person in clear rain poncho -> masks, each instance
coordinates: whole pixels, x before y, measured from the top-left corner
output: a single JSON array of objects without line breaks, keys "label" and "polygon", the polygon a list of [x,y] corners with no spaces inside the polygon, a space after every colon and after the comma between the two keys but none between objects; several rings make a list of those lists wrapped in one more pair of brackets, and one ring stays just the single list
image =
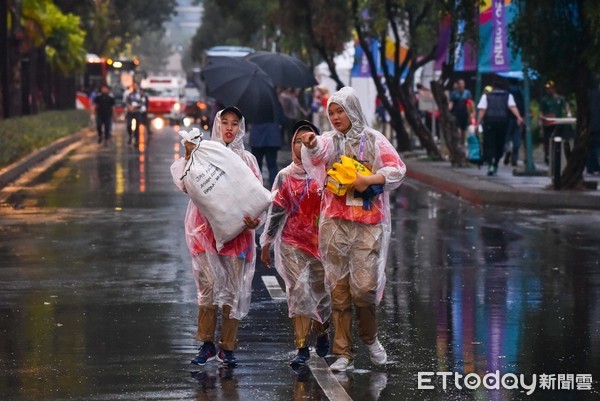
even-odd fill
[{"label": "person in clear rain poncho", "polygon": [[[401,185],[406,173],[406,168],[396,150],[381,133],[367,126],[358,98],[352,88],[344,87],[329,98],[327,105],[328,116],[334,130],[317,137],[314,133],[303,133],[302,163],[309,175],[321,182],[328,182],[323,195],[319,228],[319,249],[326,274],[326,283],[332,287],[332,321],[334,329],[333,352],[338,358],[330,367],[332,371],[346,371],[354,368],[352,344],[352,305],[356,314],[358,334],[363,342],[367,345],[372,363],[383,366],[387,360],[387,354],[377,337],[378,331],[376,309],[382,298],[386,279],[385,266],[391,231],[389,192]],[[336,194],[329,190],[339,177],[339,173],[348,159],[362,174],[354,174],[353,181]]]},{"label": "person in clear rain poncho", "polygon": [[[247,228],[217,252],[213,232],[209,223],[190,199],[185,219],[186,242],[192,257],[193,276],[198,290],[198,322],[196,338],[203,343],[198,353],[191,363],[201,365],[216,358],[226,366],[235,366],[237,361],[233,353],[237,343],[237,333],[239,321],[247,315],[250,307],[251,285],[255,269],[256,249],[254,228],[258,226],[260,220],[245,216],[244,221]],[[243,138],[245,131],[245,120],[238,108],[228,107],[217,113],[213,126],[211,140],[220,142],[237,154],[251,169],[258,180],[262,181],[262,176],[255,158],[252,154],[244,149]],[[186,157],[175,161],[171,167],[174,182],[182,191],[186,192],[183,182],[179,179],[182,175],[189,157],[196,146],[193,142],[185,141]],[[218,353],[214,343],[218,309],[219,305],[222,309],[221,336]],[[239,195],[243,200],[243,193]]]},{"label": "person in clear rain poncho", "polygon": [[316,353],[323,358],[329,351],[328,319],[331,313],[331,304],[329,292],[325,287],[323,267],[318,253],[318,222],[323,188],[322,183],[310,178],[302,166],[300,153],[302,146],[300,135],[306,132],[320,133],[318,128],[308,121],[302,120],[294,125],[292,143],[292,162],[277,174],[272,190],[273,202],[269,209],[264,229],[260,239],[262,249],[261,260],[266,266],[271,267],[270,245],[274,245],[275,267],[285,283],[289,315],[292,319],[294,328],[294,342],[298,352],[291,362],[292,367],[299,367],[305,364],[310,357],[309,348],[309,340],[311,329],[316,335]]}]

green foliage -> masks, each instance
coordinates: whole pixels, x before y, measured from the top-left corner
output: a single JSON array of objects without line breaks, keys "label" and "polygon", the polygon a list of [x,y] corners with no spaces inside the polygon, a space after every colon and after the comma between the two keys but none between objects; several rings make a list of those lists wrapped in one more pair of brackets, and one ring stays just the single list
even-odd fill
[{"label": "green foliage", "polygon": [[138,37],[152,31],[161,30],[164,22],[168,21],[175,12],[176,0],[102,0],[88,1],[54,0],[58,7],[65,12],[71,12],[81,17],[82,28],[88,33],[85,44],[87,51],[101,56],[112,57],[121,56],[120,51],[125,48]]},{"label": "green foliage", "polygon": [[23,0],[22,7],[23,24],[28,28],[28,33],[35,46],[43,45],[50,64],[64,73],[72,72],[82,68],[85,55],[84,43],[86,34],[80,27],[80,18],[70,13],[65,14],[50,0]]},{"label": "green foliage", "polygon": [[539,72],[545,80],[554,80],[564,93],[574,92],[577,79],[579,65],[584,65],[598,77],[600,70],[600,55],[597,50],[600,43],[600,2],[593,0],[540,0],[534,1],[516,0],[520,8],[520,16],[511,27],[511,32],[515,47],[521,49],[523,60],[533,69]]},{"label": "green foliage", "polygon": [[201,60],[203,51],[215,45],[227,45],[248,46],[261,50],[263,41],[267,37],[272,38],[276,30],[272,21],[272,11],[277,9],[278,4],[277,0],[262,1],[258,0],[203,0],[204,12],[201,25],[192,41],[192,56],[194,60]]},{"label": "green foliage", "polygon": [[36,150],[41,148],[49,144],[55,140],[72,134],[85,127],[89,121],[89,113],[84,110],[71,110],[67,111],[52,111],[40,113],[36,115],[5,119],[0,121],[0,168],[4,167],[14,162]]}]

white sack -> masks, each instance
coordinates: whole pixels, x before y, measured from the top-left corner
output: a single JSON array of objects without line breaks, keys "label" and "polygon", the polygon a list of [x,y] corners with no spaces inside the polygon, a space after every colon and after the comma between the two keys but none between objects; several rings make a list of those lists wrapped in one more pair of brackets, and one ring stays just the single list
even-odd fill
[{"label": "white sack", "polygon": [[221,250],[225,243],[233,239],[245,229],[244,216],[249,216],[256,220],[271,204],[271,194],[256,177],[252,171],[238,155],[219,142],[203,140],[193,151],[184,171],[182,179],[188,194],[194,203],[209,222],[214,234],[217,251]]}]

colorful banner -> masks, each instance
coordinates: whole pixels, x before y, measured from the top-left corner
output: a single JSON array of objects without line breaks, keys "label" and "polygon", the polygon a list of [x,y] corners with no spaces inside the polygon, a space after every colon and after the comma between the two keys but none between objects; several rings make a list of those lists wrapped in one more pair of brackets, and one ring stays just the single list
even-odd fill
[{"label": "colorful banner", "polygon": [[[351,73],[351,77],[371,77],[370,66],[357,37],[355,39],[355,47],[354,64]],[[378,76],[383,76],[383,69],[381,63],[381,57],[380,52],[382,47],[379,40],[371,38],[367,40],[374,60],[377,73]],[[395,47],[395,42],[388,34],[385,46],[385,60],[390,75],[394,75],[395,69],[394,57]],[[406,57],[407,56],[408,48],[401,43],[399,51],[399,63],[401,64]],[[403,77],[406,76],[406,69],[403,73]]]},{"label": "colorful banner", "polygon": [[[513,52],[508,41],[508,27],[517,15],[517,5],[511,0],[484,0],[480,7],[479,20],[479,52],[468,43],[458,45],[454,55],[454,71],[474,71],[479,69],[479,73],[522,72],[522,67],[520,55]],[[441,23],[438,41],[438,50],[435,63],[435,69],[439,71],[444,63],[448,63],[449,57],[449,47],[451,31],[451,21],[449,15]],[[459,22],[457,28],[457,35],[461,35],[464,30],[464,22]]]},{"label": "colorful banner", "polygon": [[[477,67],[477,52],[469,42],[464,44],[459,44],[455,50],[454,57],[454,71],[474,71]],[[440,34],[438,40],[438,46],[435,63],[435,70],[439,71],[442,69],[442,65],[449,62],[449,51],[451,28],[451,20],[449,15],[443,19],[440,28]],[[457,32],[460,36],[464,32],[465,22],[460,22],[457,27]]]},{"label": "colorful banner", "polygon": [[480,39],[480,44],[478,68],[480,73],[492,73],[514,71],[521,71],[522,67],[520,55],[514,53],[510,46],[508,39],[508,28],[517,15],[517,5],[511,0],[485,0],[481,6],[479,15],[480,21],[480,27],[479,31]]}]

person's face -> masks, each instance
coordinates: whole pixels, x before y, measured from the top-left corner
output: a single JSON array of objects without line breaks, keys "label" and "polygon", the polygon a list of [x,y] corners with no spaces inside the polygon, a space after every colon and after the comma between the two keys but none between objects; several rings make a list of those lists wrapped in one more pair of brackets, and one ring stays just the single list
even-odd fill
[{"label": "person's face", "polygon": [[459,80],[457,83],[457,90],[461,91],[464,90],[465,86],[465,84],[464,80]]},{"label": "person's face", "polygon": [[336,103],[331,103],[328,109],[328,115],[333,126],[337,130],[345,134],[351,127],[351,123],[348,116],[342,106]]},{"label": "person's face", "polygon": [[294,157],[295,160],[301,160],[301,154],[302,144],[301,135],[306,132],[311,132],[306,129],[302,130],[301,130],[295,135],[293,143],[292,150]]},{"label": "person's face", "polygon": [[102,93],[107,94],[109,93],[109,88],[105,86],[102,86],[101,91]]},{"label": "person's face", "polygon": [[221,134],[224,142],[228,145],[234,140],[237,135],[239,130],[240,120],[236,114],[229,112],[221,115],[221,126],[222,132]]}]

